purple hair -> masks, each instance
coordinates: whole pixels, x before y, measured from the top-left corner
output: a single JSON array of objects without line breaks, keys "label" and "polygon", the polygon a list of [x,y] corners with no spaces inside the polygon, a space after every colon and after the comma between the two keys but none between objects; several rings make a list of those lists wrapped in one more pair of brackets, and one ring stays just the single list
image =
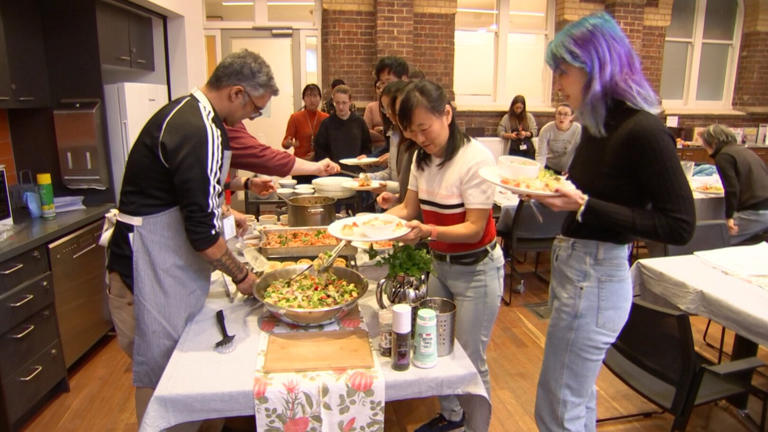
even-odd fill
[{"label": "purple hair", "polygon": [[658,97],[643,74],[640,61],[627,38],[613,18],[604,12],[587,16],[568,25],[559,32],[547,47],[546,62],[556,73],[564,62],[584,69],[587,74],[583,100],[579,113],[582,124],[595,136],[606,136],[604,124],[607,109],[614,99],[621,100],[638,109],[657,114],[660,110]]}]

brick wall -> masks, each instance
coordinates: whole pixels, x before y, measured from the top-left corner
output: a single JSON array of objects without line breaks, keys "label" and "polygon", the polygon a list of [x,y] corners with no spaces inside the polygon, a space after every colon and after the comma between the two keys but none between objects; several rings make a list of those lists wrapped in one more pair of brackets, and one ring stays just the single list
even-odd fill
[{"label": "brick wall", "polygon": [[415,33],[414,23],[413,0],[377,0],[375,4],[376,16],[376,30],[375,34],[376,52],[377,56],[392,55],[399,56],[409,61],[413,58]]},{"label": "brick wall", "polygon": [[[330,83],[333,79],[342,78],[352,89],[352,99],[359,102],[371,100],[373,92],[373,79],[372,72],[376,59],[375,25],[376,21],[372,10],[326,9],[323,13],[321,30],[323,59],[322,66],[322,75],[325,81],[322,85],[324,94],[330,97]],[[357,106],[364,108],[364,104],[355,102]]]},{"label": "brick wall", "polygon": [[414,38],[413,57],[410,63],[424,72],[427,78],[438,83],[452,93],[453,81],[454,53],[454,33],[455,13],[417,13],[414,17]]}]

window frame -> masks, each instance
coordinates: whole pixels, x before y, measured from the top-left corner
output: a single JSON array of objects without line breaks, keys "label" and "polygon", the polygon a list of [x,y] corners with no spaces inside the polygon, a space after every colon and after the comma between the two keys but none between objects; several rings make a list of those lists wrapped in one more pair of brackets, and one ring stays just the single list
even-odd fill
[{"label": "window frame", "polygon": [[[736,0],[737,6],[732,40],[728,42],[703,38],[707,2],[720,0],[695,0],[695,8],[693,24],[693,33],[691,38],[665,37],[664,44],[668,42],[688,43],[688,57],[686,61],[687,71],[685,75],[682,99],[662,99],[662,106],[667,110],[732,110],[732,104],[735,87],[744,17],[744,0]],[[730,47],[725,73],[723,95],[720,101],[696,100],[700,70],[702,47],[706,44],[726,45]]]},{"label": "window frame", "polygon": [[[554,37],[555,31],[555,12],[556,0],[547,0],[545,24],[546,29],[517,32],[511,32],[509,21],[509,0],[496,0],[496,12],[494,35],[494,81],[490,96],[470,95],[461,95],[454,86],[456,103],[465,109],[480,110],[507,110],[510,102],[517,93],[508,90],[506,69],[509,33],[540,35],[545,35],[545,44],[549,43]],[[552,72],[544,62],[541,69],[542,88],[541,100],[536,99],[532,102],[530,97],[526,95],[528,111],[552,109],[550,102],[552,98]],[[454,38],[457,31],[468,31],[454,27]]]}]

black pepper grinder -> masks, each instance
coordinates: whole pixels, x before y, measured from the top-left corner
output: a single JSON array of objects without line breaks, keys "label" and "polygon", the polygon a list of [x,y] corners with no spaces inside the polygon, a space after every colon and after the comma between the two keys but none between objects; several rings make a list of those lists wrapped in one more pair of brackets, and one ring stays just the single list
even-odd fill
[{"label": "black pepper grinder", "polygon": [[395,304],[392,309],[393,313],[392,322],[392,368],[397,371],[406,371],[410,366],[411,344],[411,334],[412,318],[411,307],[407,304]]}]

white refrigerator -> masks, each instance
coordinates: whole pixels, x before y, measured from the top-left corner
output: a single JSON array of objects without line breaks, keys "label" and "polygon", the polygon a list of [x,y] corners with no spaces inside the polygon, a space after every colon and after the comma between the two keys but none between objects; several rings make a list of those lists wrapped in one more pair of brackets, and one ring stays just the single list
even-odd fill
[{"label": "white refrigerator", "polygon": [[168,91],[166,85],[129,82],[104,85],[105,104],[113,181],[115,188],[115,203],[119,203],[120,190],[125,166],[130,149],[149,118],[168,102]]}]

